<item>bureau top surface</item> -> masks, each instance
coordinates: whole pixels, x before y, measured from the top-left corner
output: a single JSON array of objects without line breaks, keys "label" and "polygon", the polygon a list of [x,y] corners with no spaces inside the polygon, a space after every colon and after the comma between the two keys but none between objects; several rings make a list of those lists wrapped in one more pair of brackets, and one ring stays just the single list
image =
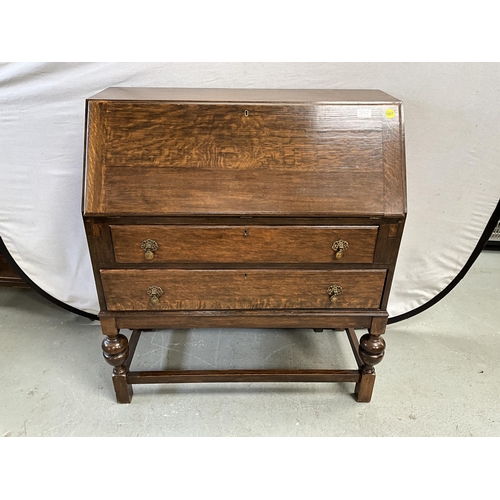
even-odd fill
[{"label": "bureau top surface", "polygon": [[380,104],[401,102],[397,99],[382,91],[374,89],[246,89],[232,88],[228,89],[210,88],[152,88],[130,87],[111,87],[89,98],[91,100],[127,100],[150,101],[197,102],[233,102],[276,103],[345,103],[365,103]]},{"label": "bureau top surface", "polygon": [[93,216],[145,215],[149,216],[206,215],[338,216],[404,215],[406,211],[404,136],[401,102],[378,90],[300,90],[111,88],[87,100],[86,172],[83,213]]}]

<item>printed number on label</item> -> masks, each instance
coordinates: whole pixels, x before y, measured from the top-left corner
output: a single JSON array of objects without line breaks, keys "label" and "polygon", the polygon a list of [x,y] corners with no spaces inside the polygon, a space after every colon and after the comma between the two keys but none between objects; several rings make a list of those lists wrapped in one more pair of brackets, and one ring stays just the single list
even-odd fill
[{"label": "printed number on label", "polygon": [[357,110],[357,117],[360,118],[371,118],[371,109],[364,108],[360,108],[358,109]]}]

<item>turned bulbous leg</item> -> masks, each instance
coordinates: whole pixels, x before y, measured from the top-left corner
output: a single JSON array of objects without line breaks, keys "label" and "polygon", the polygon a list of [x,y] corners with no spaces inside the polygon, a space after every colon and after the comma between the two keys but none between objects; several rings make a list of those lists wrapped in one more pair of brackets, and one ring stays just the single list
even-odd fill
[{"label": "turned bulbous leg", "polygon": [[103,356],[108,363],[113,366],[113,381],[116,397],[118,403],[130,403],[132,396],[132,385],[127,383],[127,369],[125,365],[129,354],[129,346],[127,337],[119,332],[114,323],[114,320],[107,319],[105,320],[101,319],[101,325],[103,333],[106,336],[102,343]]},{"label": "turned bulbous leg", "polygon": [[359,356],[364,365],[361,368],[361,379],[356,385],[355,392],[356,398],[358,402],[370,402],[372,396],[375,379],[375,366],[383,360],[386,345],[384,340],[381,335],[385,332],[387,318],[374,318],[368,333],[363,335],[359,341]]},{"label": "turned bulbous leg", "polygon": [[359,353],[364,365],[362,369],[363,373],[374,373],[374,366],[379,363],[383,358],[386,344],[384,339],[380,335],[364,334],[360,340]]},{"label": "turned bulbous leg", "polygon": [[129,351],[128,341],[127,337],[122,334],[118,334],[112,337],[108,336],[102,341],[102,345],[103,355],[107,362],[114,367],[113,374],[120,374],[125,370],[123,365],[127,359]]}]

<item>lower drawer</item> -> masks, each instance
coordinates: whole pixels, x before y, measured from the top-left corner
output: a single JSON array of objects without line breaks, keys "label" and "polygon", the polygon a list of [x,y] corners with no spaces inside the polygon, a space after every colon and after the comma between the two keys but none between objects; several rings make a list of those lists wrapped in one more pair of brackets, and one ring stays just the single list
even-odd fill
[{"label": "lower drawer", "polygon": [[363,308],[374,309],[379,308],[386,276],[386,270],[258,270],[252,269],[244,270],[152,270],[114,270],[100,271],[108,310],[211,310],[234,309],[288,309]]}]

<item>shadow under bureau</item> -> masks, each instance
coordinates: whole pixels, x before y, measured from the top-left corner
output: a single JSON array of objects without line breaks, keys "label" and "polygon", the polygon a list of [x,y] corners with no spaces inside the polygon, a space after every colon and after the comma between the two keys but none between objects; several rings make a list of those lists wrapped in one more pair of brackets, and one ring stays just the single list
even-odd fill
[{"label": "shadow under bureau", "polygon": [[[404,135],[401,101],[377,90],[305,90],[109,88],[87,100],[83,214],[99,299],[104,358],[112,365],[114,386],[118,403],[130,403],[133,384],[162,383],[268,381],[354,382],[357,401],[370,402],[375,378],[374,366],[383,358],[385,346],[383,338],[388,316],[386,309],[406,214]],[[197,327],[252,328],[300,328],[345,330],[358,365],[358,370],[190,370],[130,371],[131,360],[142,330]],[[355,329],[368,329],[358,341]],[[130,339],[119,331],[123,329],[133,330]]]}]

